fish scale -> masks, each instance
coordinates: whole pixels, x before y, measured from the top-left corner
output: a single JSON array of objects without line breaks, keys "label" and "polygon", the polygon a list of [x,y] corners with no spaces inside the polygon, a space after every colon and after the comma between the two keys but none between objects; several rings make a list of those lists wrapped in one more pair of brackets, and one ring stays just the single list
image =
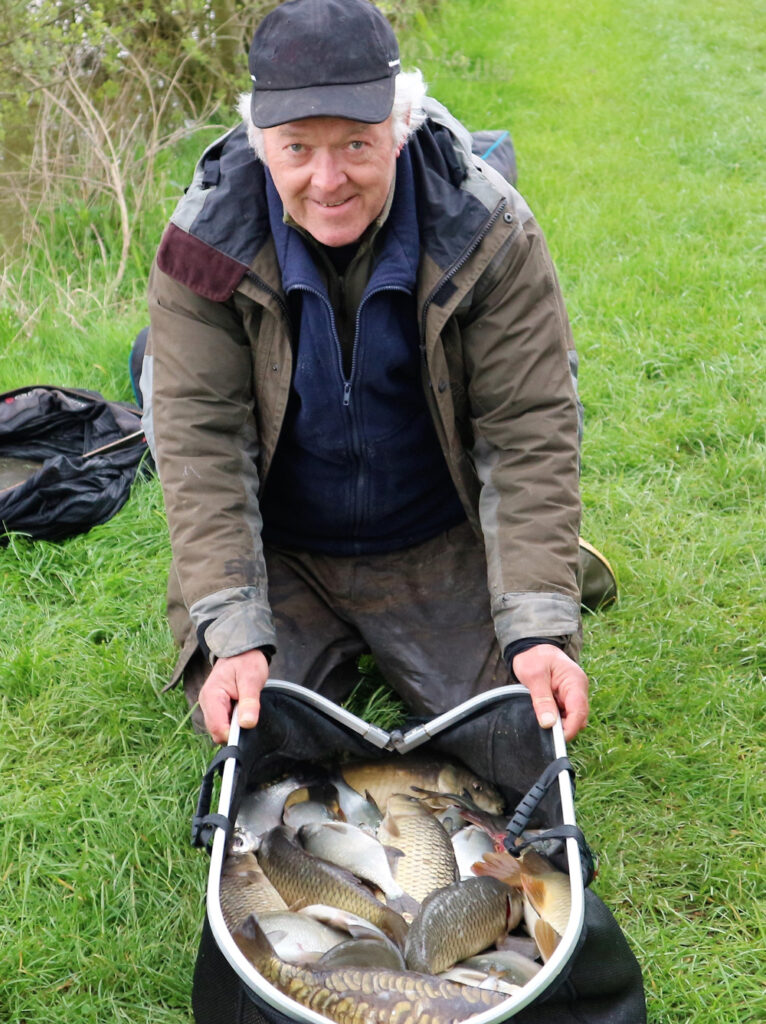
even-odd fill
[{"label": "fish scale", "polygon": [[482,1011],[497,1006],[507,998],[503,994],[477,988],[468,988],[438,978],[398,971],[348,968],[324,971],[284,963],[276,956],[253,915],[233,936],[242,952],[264,978],[297,1002],[340,1024],[457,1024]]},{"label": "fish scale", "polygon": [[312,904],[321,901],[364,917],[380,928],[399,945],[403,944],[407,928],[406,923],[400,915],[375,898],[370,891],[348,871],[313,856],[291,839],[287,829],[282,826],[265,833],[257,856],[265,874],[290,906],[300,902]]},{"label": "fish scale", "polygon": [[401,851],[403,855],[397,859],[393,871],[396,882],[412,897],[420,903],[432,890],[451,884],[457,878],[457,864],[450,836],[435,816],[416,798],[394,793],[388,800],[385,816],[378,830],[378,838],[382,843]]}]

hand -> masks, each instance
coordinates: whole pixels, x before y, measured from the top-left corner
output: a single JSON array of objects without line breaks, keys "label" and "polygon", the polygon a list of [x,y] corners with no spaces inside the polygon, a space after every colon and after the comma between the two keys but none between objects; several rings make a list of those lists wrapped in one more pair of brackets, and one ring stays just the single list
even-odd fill
[{"label": "hand", "polygon": [[570,741],[587,724],[588,710],[588,679],[582,669],[559,648],[551,644],[539,644],[517,654],[513,660],[513,671],[517,678],[530,692],[540,728],[549,728],[555,723],[557,707],[561,715],[565,740]]},{"label": "hand", "polygon": [[269,674],[268,660],[260,650],[250,650],[234,656],[218,659],[199,693],[199,703],[202,710],[206,727],[215,743],[227,743],[232,712],[232,702],[238,701],[238,718],[241,728],[252,728],[257,724],[260,707],[260,694]]}]

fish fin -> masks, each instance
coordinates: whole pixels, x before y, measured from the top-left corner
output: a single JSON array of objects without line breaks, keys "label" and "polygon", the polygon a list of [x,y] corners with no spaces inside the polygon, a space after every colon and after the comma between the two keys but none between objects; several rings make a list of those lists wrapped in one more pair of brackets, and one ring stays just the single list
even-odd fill
[{"label": "fish fin", "polygon": [[528,875],[532,875],[537,877],[557,871],[549,860],[530,847],[521,853],[521,860],[523,872]]},{"label": "fish fin", "polygon": [[544,881],[538,877],[531,877],[522,873],[521,880],[523,889],[537,913],[542,916],[546,901],[546,886]]},{"label": "fish fin", "polygon": [[257,967],[268,959],[275,958],[276,954],[263,930],[259,925],[255,914],[253,913],[244,920],[232,934],[233,939],[242,953],[253,965]]},{"label": "fish fin", "polygon": [[508,885],[515,887],[520,887],[522,883],[522,871],[518,860],[506,851],[488,851],[483,855],[482,859],[472,865],[473,872],[477,875],[487,875],[498,879]]},{"label": "fish fin", "polygon": [[386,831],[389,835],[395,838],[401,835],[401,832],[392,815],[386,814],[384,819]]},{"label": "fish fin", "polygon": [[511,931],[519,925],[523,916],[523,897],[518,890],[513,889],[508,895],[506,933]]},{"label": "fish fin", "polygon": [[547,962],[550,958],[555,950],[560,940],[560,937],[553,927],[545,921],[539,919],[535,925],[535,933],[534,937],[544,961]]},{"label": "fish fin", "polygon": [[367,801],[374,809],[378,814],[382,814],[380,808],[368,789],[366,789],[364,795],[364,796]]},{"label": "fish fin", "polygon": [[404,855],[404,851],[396,847],[387,845],[383,845],[383,848],[386,855],[389,867],[395,876],[398,860]]},{"label": "fish fin", "polygon": [[391,898],[386,900],[387,905],[393,910],[402,915],[410,915],[414,918],[420,910],[421,906],[420,902],[405,892],[400,896]]},{"label": "fish fin", "polygon": [[392,940],[399,948],[403,950],[409,928],[408,924],[400,914],[387,907],[387,911],[384,922],[381,922],[382,929]]}]

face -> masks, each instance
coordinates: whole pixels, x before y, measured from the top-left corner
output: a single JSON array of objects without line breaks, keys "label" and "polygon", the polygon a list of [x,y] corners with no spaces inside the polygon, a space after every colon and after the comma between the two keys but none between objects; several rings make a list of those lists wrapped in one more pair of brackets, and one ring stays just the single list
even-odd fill
[{"label": "face", "polygon": [[381,211],[386,201],[395,172],[396,159],[401,148],[394,143],[391,118],[379,124],[364,124],[334,117],[318,117],[292,122],[263,130],[263,145],[269,169],[285,209],[295,221],[321,243],[333,247],[349,244],[357,240]]}]

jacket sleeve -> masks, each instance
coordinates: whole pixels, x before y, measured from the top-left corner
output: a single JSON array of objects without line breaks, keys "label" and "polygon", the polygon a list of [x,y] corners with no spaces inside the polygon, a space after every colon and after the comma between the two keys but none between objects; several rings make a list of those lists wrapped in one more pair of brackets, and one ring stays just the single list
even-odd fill
[{"label": "jacket sleeve", "polygon": [[[153,266],[149,281],[150,337],[142,380],[150,389],[145,415],[164,496],[174,561],[185,603],[195,628],[209,622],[203,637],[214,656],[230,656],[255,647],[275,646],[275,634],[267,598],[267,579],[261,539],[261,518],[258,504],[257,439],[255,422],[251,349],[236,298],[221,303],[203,299]],[[258,316],[255,305],[246,315]]]},{"label": "jacket sleeve", "polygon": [[461,317],[473,442],[472,458],[480,481],[479,514],[486,552],[492,613],[502,651],[512,642],[527,637],[575,637],[580,631],[580,611],[577,573],[580,512],[579,483],[579,408],[573,376],[576,360],[568,319],[554,269],[542,233],[521,201],[509,239],[477,285],[470,310]]}]

